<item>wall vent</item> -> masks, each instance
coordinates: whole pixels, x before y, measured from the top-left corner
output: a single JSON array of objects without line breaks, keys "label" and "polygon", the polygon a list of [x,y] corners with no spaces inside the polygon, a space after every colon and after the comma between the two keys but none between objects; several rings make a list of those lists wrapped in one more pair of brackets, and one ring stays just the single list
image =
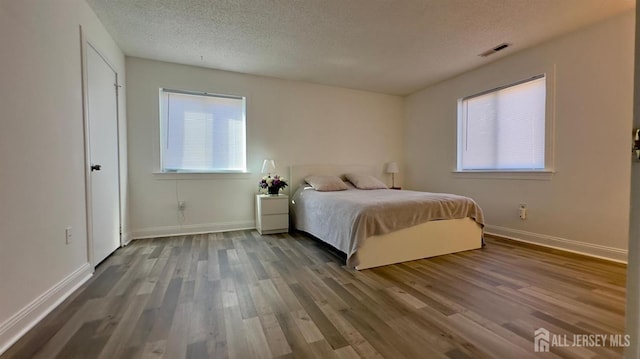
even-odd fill
[{"label": "wall vent", "polygon": [[499,45],[498,45],[495,47],[484,52],[480,54],[478,56],[485,57],[489,56],[497,52],[505,49],[510,46],[512,45],[508,43],[503,43]]}]

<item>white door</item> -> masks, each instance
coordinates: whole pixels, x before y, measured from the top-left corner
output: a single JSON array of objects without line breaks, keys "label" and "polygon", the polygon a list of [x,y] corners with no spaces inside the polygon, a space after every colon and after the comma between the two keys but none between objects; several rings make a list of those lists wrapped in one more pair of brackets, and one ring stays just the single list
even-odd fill
[{"label": "white door", "polygon": [[91,262],[94,267],[101,262],[120,246],[120,215],[119,182],[118,136],[117,74],[95,49],[88,42],[86,47],[87,79],[87,106],[89,134],[89,161],[91,165],[90,184],[90,203],[91,237],[92,245]]}]

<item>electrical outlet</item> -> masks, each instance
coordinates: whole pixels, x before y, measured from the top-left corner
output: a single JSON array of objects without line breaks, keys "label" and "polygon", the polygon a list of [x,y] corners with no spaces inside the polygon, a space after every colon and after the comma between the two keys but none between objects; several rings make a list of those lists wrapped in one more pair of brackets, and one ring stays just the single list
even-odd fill
[{"label": "electrical outlet", "polygon": [[178,201],[178,208],[181,212],[182,211],[186,208],[186,202],[184,201]]},{"label": "electrical outlet", "polygon": [[72,241],[72,227],[66,227],[65,232],[66,237],[65,242],[66,244],[70,244]]},{"label": "electrical outlet", "polygon": [[527,204],[525,203],[521,203],[519,206],[519,216],[521,220],[525,220],[527,217]]}]

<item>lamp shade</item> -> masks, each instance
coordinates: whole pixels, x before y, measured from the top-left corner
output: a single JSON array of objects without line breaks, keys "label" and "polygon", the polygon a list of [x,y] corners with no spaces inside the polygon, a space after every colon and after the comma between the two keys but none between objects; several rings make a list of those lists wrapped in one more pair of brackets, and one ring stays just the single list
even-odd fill
[{"label": "lamp shade", "polygon": [[386,173],[393,173],[391,174],[399,173],[399,169],[397,163],[395,162],[391,162],[387,164],[386,169]]},{"label": "lamp shade", "polygon": [[265,173],[269,174],[270,173],[275,172],[275,161],[271,159],[265,159],[263,162],[261,173]]}]

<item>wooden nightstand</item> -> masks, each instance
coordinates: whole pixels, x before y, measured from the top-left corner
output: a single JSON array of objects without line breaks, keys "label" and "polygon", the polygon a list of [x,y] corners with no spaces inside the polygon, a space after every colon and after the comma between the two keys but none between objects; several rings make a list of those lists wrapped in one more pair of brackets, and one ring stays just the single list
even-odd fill
[{"label": "wooden nightstand", "polygon": [[261,234],[266,234],[283,233],[288,232],[289,222],[289,209],[288,196],[283,194],[273,195],[268,195],[258,194],[256,197],[256,229]]}]

